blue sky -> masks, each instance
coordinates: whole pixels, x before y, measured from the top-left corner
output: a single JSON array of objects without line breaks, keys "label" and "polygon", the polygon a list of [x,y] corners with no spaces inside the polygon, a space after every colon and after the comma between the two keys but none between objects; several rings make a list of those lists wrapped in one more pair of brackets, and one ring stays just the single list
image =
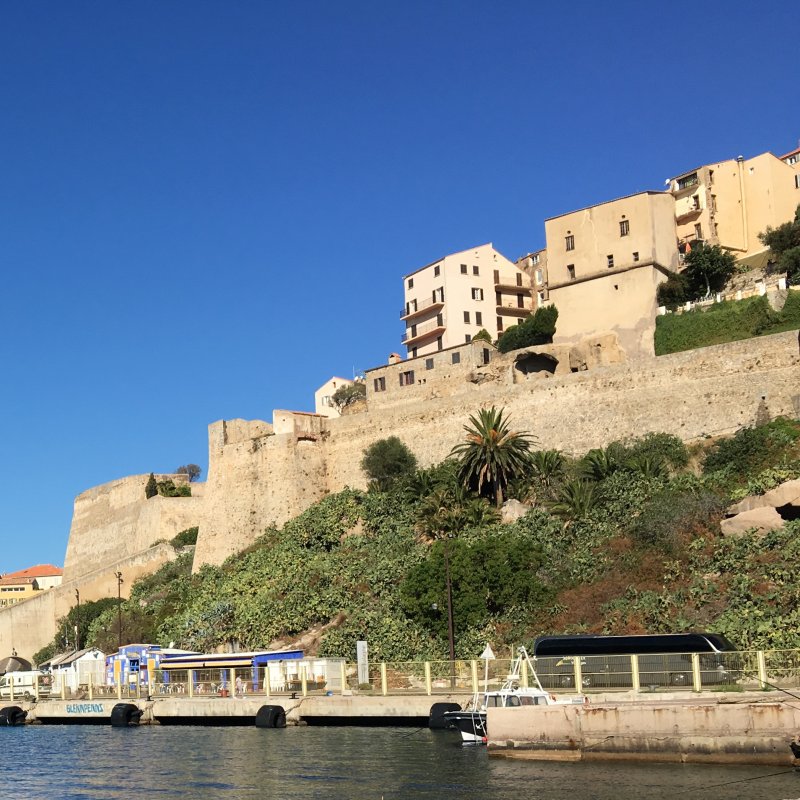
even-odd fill
[{"label": "blue sky", "polygon": [[35,2],[0,7],[0,265],[0,345],[2,356],[1,573],[39,562],[63,563],[74,497],[83,490],[124,475],[171,470],[188,461],[207,466],[207,424],[220,418],[271,418],[272,408],[312,409],[314,388],[333,374],[345,375],[379,364],[399,345],[403,274],[445,254],[489,241],[511,259],[543,246],[543,218],[638,190],[663,188],[665,178],[711,160],[794,148],[800,137],[795,3],[699,3],[363,2]]}]

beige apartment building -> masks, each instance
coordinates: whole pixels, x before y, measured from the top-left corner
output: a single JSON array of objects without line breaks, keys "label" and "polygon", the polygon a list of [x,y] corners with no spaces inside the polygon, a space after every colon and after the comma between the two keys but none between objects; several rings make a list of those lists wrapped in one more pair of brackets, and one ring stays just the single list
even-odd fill
[{"label": "beige apartment building", "polygon": [[800,200],[800,148],[779,158],[771,153],[764,153],[749,159],[741,157],[699,167],[669,180],[670,192],[674,198],[678,245],[682,256],[697,242],[721,246],[752,267],[766,265],[767,251],[757,236],[769,226],[775,227],[792,219]]},{"label": "beige apartment building", "polygon": [[673,196],[669,193],[646,191],[547,219],[545,223],[547,272],[549,299],[560,311],[554,343],[572,343],[589,336],[615,332],[629,359],[653,354],[653,334],[656,311],[656,288],[679,263]]},{"label": "beige apartment building", "polygon": [[531,278],[528,274],[503,256],[490,243],[443,257],[403,277],[405,302],[400,317],[407,327],[402,339],[409,357],[414,358],[466,343],[481,329],[485,329],[494,340],[508,327],[519,323],[532,312]]},{"label": "beige apartment building", "polygon": [[534,303],[534,310],[547,304],[548,292],[547,249],[540,249],[520,258],[516,263],[517,267],[524,271],[531,280],[531,286]]}]

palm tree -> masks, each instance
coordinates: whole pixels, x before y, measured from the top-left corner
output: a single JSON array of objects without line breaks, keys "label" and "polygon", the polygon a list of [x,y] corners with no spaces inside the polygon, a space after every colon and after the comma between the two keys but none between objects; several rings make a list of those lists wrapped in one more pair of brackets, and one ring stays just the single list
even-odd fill
[{"label": "palm tree", "polygon": [[561,484],[557,489],[555,501],[550,504],[549,509],[550,513],[563,519],[568,522],[586,517],[597,504],[599,500],[597,485],[589,480],[578,478]]},{"label": "palm tree", "polygon": [[536,440],[531,435],[509,430],[508,421],[502,411],[494,408],[482,409],[470,418],[471,425],[465,425],[466,440],[453,448],[450,454],[460,460],[459,477],[465,486],[474,485],[479,493],[489,489],[498,508],[502,504],[504,491],[509,481],[516,476],[524,473],[530,466],[530,451]]}]

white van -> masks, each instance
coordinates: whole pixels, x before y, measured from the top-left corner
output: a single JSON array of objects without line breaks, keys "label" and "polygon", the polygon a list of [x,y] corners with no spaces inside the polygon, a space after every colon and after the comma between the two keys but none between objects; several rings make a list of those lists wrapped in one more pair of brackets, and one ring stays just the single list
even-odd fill
[{"label": "white van", "polygon": [[0,699],[31,699],[37,696],[37,683],[39,697],[49,696],[51,683],[49,674],[36,670],[29,671],[16,671],[7,673],[0,678]]}]

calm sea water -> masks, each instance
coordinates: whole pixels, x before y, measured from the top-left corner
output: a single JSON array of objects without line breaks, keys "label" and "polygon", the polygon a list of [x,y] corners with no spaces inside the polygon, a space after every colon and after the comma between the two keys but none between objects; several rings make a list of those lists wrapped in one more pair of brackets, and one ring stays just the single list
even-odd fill
[{"label": "calm sea water", "polygon": [[487,758],[486,748],[462,747],[454,733],[394,728],[292,728],[278,729],[143,726],[125,729],[89,726],[29,726],[0,729],[0,798],[36,800],[46,798],[286,798],[372,799],[431,798],[571,800],[641,800],[645,798],[739,798],[775,800],[800,798],[800,774],[790,772],[765,778],[780,768],[521,762]]}]

